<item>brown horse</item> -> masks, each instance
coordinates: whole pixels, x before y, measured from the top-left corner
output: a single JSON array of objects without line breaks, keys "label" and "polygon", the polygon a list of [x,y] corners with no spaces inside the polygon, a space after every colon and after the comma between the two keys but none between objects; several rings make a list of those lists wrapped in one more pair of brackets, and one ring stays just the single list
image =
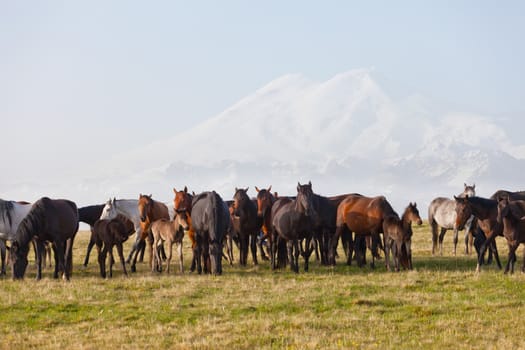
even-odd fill
[{"label": "brown horse", "polygon": [[[192,213],[192,205],[193,195],[189,193],[186,185],[182,191],[178,191],[173,187],[174,197],[174,209],[176,212],[185,211],[187,215],[187,220],[189,228],[187,234],[189,239],[191,243],[192,252],[195,252],[196,244],[196,234],[193,228],[191,215]],[[196,265],[196,258],[193,254],[190,271],[195,271]]]},{"label": "brown horse", "polygon": [[240,265],[246,267],[249,248],[251,248],[252,258],[254,265],[258,265],[256,248],[257,236],[261,228],[262,220],[258,216],[257,204],[250,199],[247,194],[248,188],[244,189],[235,188],[235,193],[233,197],[233,204],[232,206],[234,219],[238,219],[238,231],[240,247]]},{"label": "brown horse", "polygon": [[178,246],[179,262],[180,272],[183,273],[183,255],[182,251],[183,243],[184,231],[189,229],[189,225],[187,219],[187,215],[185,210],[181,211],[177,211],[173,220],[171,221],[164,219],[157,220],[151,224],[151,228],[154,240],[153,246],[155,247],[154,252],[154,261],[152,265],[152,272],[155,271],[156,266],[162,266],[162,262],[160,256],[158,246],[162,244],[165,240],[167,242],[169,249],[167,259],[167,267],[166,272],[170,274],[170,264],[172,257],[173,244],[177,242]]},{"label": "brown horse", "polygon": [[[149,244],[149,253],[150,259],[149,261],[150,267],[153,259],[153,238],[151,234],[150,227],[153,222],[160,219],[164,219],[169,220],[170,218],[168,208],[164,203],[153,200],[151,195],[145,195],[139,194],[138,209],[140,217],[140,224],[142,232],[140,240],[144,241],[147,237],[147,241]],[[131,267],[132,271],[134,271],[138,254],[138,250],[135,254]]]},{"label": "brown horse", "polygon": [[413,269],[412,259],[411,240],[413,234],[412,227],[412,223],[416,223],[418,226],[422,225],[422,220],[419,214],[416,203],[409,203],[409,204],[406,208],[401,218],[401,225],[403,229],[400,231],[396,229],[397,233],[403,235],[398,237],[393,237],[391,244],[394,244],[395,251],[394,252],[394,258],[397,262],[396,266],[396,270],[399,270],[399,261],[404,268],[411,270]]},{"label": "brown horse", "polygon": [[[400,248],[410,234],[397,214],[384,196],[374,197],[367,197],[357,194],[353,194],[346,197],[340,204],[337,211],[337,215],[336,232],[331,243],[330,262],[335,265],[335,251],[339,237],[346,232],[353,232],[357,235],[370,235],[372,238],[372,267],[375,266],[375,255],[374,253],[377,249],[377,245],[380,240],[380,233],[383,233],[383,239],[385,247],[385,257],[387,270],[390,270],[389,252],[394,243]],[[400,250],[394,250],[394,259],[399,259]],[[349,247],[348,257],[352,257],[352,243]]]},{"label": "brown horse", "polygon": [[[507,241],[509,249],[508,258],[504,273],[508,273],[510,268],[511,275],[514,271],[514,267],[516,259],[516,251],[520,243],[525,243],[525,220],[521,215],[525,210],[525,201],[522,200],[510,201],[508,197],[503,197],[498,202],[498,221],[503,227],[503,234]],[[525,272],[525,253],[524,255],[524,262],[522,268],[522,272]]]},{"label": "brown horse", "polygon": [[259,189],[256,185],[255,187],[257,194],[257,216],[262,220],[261,229],[263,233],[262,241],[267,241],[270,248],[270,257],[271,265],[272,269],[276,268],[275,253],[272,248],[274,243],[274,237],[272,233],[272,216],[271,214],[273,205],[277,199],[277,193],[273,194],[271,192],[271,185],[266,189]]}]

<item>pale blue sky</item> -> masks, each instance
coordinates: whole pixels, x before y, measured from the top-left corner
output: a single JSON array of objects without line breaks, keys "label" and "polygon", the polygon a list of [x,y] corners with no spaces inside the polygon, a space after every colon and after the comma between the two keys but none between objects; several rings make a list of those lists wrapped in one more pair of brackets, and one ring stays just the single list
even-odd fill
[{"label": "pale blue sky", "polygon": [[[525,110],[525,47],[523,43],[525,31],[525,3],[520,1],[215,1],[0,1],[0,117],[4,131],[0,144],[3,150],[10,149],[15,141],[19,146],[3,159],[16,164],[8,174],[1,172],[0,185],[20,177],[28,168],[21,165],[29,161],[44,165],[44,171],[68,173],[72,165],[83,168],[98,157],[104,157],[172,135],[218,113],[273,79],[288,73],[300,73],[313,79],[325,80],[338,73],[357,68],[372,68],[392,94],[422,94],[447,110],[458,110],[485,114],[500,118],[523,118]],[[85,159],[84,163],[58,162],[59,157]]]}]

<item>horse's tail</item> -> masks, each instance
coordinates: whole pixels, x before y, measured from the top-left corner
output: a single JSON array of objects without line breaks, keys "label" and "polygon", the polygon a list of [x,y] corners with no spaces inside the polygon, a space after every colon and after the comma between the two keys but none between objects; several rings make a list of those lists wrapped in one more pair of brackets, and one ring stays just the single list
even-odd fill
[{"label": "horse's tail", "polygon": [[431,229],[432,241],[432,254],[435,254],[436,248],[437,250],[438,238],[438,227],[434,217],[435,210],[435,206],[433,202],[432,202],[429,207],[428,212],[428,222]]}]

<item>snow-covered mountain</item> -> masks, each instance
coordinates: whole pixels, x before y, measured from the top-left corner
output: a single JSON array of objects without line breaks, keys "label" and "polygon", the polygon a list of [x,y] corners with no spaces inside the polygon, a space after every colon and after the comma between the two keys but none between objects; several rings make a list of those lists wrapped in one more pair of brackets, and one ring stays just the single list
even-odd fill
[{"label": "snow-covered mountain", "polygon": [[235,187],[251,186],[250,195],[256,195],[253,186],[265,187],[271,184],[273,189],[284,194],[293,194],[297,183],[311,180],[317,193],[329,195],[350,192],[359,192],[369,195],[385,194],[399,211],[410,201],[417,201],[423,209],[434,196],[449,196],[462,191],[464,182],[476,183],[479,195],[488,196],[498,188],[523,189],[521,175],[525,169],[525,144],[510,139],[502,123],[490,117],[454,111],[441,111],[424,98],[416,94],[394,99],[385,92],[369,70],[353,70],[338,75],[324,82],[313,81],[301,75],[286,75],[271,82],[217,115],[191,129],[177,133],[172,137],[112,158],[101,165],[99,172],[90,172],[89,179],[67,189],[85,202],[100,202],[109,196],[134,197],[140,192],[154,193],[155,197],[166,201],[172,198],[171,188],[187,186],[196,191],[216,189],[227,199],[231,198]]}]

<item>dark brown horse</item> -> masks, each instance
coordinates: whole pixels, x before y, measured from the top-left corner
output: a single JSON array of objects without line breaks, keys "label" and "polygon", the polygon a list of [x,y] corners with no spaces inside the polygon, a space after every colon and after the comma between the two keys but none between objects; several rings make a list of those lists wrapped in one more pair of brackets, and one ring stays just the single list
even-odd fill
[{"label": "dark brown horse", "polygon": [[120,218],[116,218],[111,220],[99,220],[95,222],[91,230],[92,234],[91,238],[95,243],[98,249],[98,261],[100,269],[101,278],[106,278],[106,260],[108,253],[110,257],[109,270],[109,277],[112,277],[114,260],[112,250],[115,245],[121,262],[123,272],[126,276],[127,274],[123,252],[123,244],[134,231],[134,225],[126,226]]},{"label": "dark brown horse", "polygon": [[[335,251],[339,237],[345,233],[354,233],[357,235],[370,235],[372,238],[372,266],[375,266],[375,262],[377,245],[380,240],[380,234],[383,233],[383,238],[385,250],[385,258],[386,266],[390,271],[390,265],[389,252],[395,243],[396,247],[401,248],[404,243],[406,247],[406,240],[410,235],[402,221],[384,196],[374,197],[366,197],[359,194],[353,194],[348,196],[340,203],[337,213],[337,228],[332,243],[330,260],[332,264],[335,264]],[[400,259],[401,250],[394,250],[394,260]],[[352,257],[352,244],[349,244],[348,258]]]},{"label": "dark brown horse", "polygon": [[278,265],[276,261],[276,256],[277,236],[274,234],[272,224],[272,207],[278,198],[277,193],[272,194],[271,190],[272,186],[270,186],[266,189],[260,189],[256,186],[255,188],[257,192],[257,214],[260,219],[262,219],[261,229],[263,234],[261,241],[266,241],[270,249],[270,263],[272,269],[285,267],[286,263],[286,257],[285,246],[281,245],[284,249],[280,256],[281,260]]},{"label": "dark brown horse", "polygon": [[[418,226],[422,224],[422,220],[419,214],[416,203],[409,203],[401,217],[401,226],[393,227],[393,231],[396,232],[396,236],[392,237],[390,243],[394,253],[393,253],[395,264],[395,268],[398,272],[400,263],[405,269],[413,270],[411,240],[413,234],[412,227],[412,223],[416,223]],[[398,229],[402,227],[402,231]]]},{"label": "dark brown horse", "polygon": [[[312,241],[315,221],[317,215],[313,204],[314,194],[312,189],[311,181],[306,185],[297,184],[297,197],[294,199],[283,197],[277,200],[272,207],[272,224],[273,230],[279,237],[287,242],[288,257],[292,271],[299,272],[298,258],[300,253],[304,259],[304,270],[308,271],[309,258],[313,250]],[[304,241],[305,247],[303,248],[301,241]]]},{"label": "dark brown horse", "polygon": [[251,250],[253,262],[256,266],[258,264],[257,257],[257,249],[256,245],[257,241],[257,236],[261,227],[262,221],[257,214],[257,205],[247,195],[248,188],[244,189],[235,188],[235,193],[233,197],[233,204],[232,206],[234,218],[238,218],[238,231],[240,247],[240,266],[247,266],[247,261],[249,246]]},{"label": "dark brown horse", "polygon": [[222,257],[223,237],[228,230],[230,225],[230,217],[228,207],[219,195],[214,191],[210,192],[204,192],[194,197],[192,203],[192,225],[196,235],[196,246],[194,254],[197,262],[197,268],[199,275],[202,271],[201,256],[204,261],[204,273],[208,272],[219,275],[222,274]]},{"label": "dark brown horse", "polygon": [[67,280],[70,278],[72,270],[72,252],[73,242],[78,229],[78,212],[76,204],[72,201],[60,199],[54,200],[44,197],[34,203],[30,211],[20,224],[12,242],[11,251],[11,257],[13,276],[14,279],[20,279],[24,276],[28,261],[27,258],[29,244],[34,237],[38,237],[36,241],[37,245],[37,279],[41,279],[41,272],[42,252],[46,241],[52,242],[54,251],[55,261],[55,265],[54,278],[58,278],[59,272],[63,272],[63,277]]},{"label": "dark brown horse", "polygon": [[[511,275],[514,271],[514,267],[516,260],[516,251],[520,243],[525,243],[525,220],[522,215],[525,211],[525,201],[521,200],[510,201],[508,197],[503,197],[498,202],[498,221],[503,227],[503,234],[507,241],[509,249],[508,258],[504,273],[508,273],[510,268]],[[522,268],[522,272],[525,272],[525,253]]]},{"label": "dark brown horse", "polygon": [[472,214],[477,218],[477,222],[478,228],[482,230],[485,235],[486,239],[481,246],[478,256],[478,261],[476,269],[479,272],[483,263],[483,258],[488,247],[492,250],[493,253],[499,268],[501,268],[501,264],[498,255],[495,241],[495,237],[499,235],[503,235],[503,225],[497,222],[498,215],[497,202],[495,199],[490,199],[479,197],[469,197],[467,196],[463,198],[454,196],[456,203],[456,227],[462,230],[468,220]]},{"label": "dark brown horse", "polygon": [[[149,261],[150,267],[153,260],[153,237],[151,233],[150,227],[153,222],[160,219],[170,220],[169,212],[167,206],[161,202],[153,200],[151,195],[145,195],[139,194],[138,209],[140,217],[140,223],[142,231],[142,235],[139,239],[143,241],[147,239],[147,243],[149,243]],[[134,246],[135,252],[131,267],[132,272],[136,270],[135,268],[138,254],[138,250]]]}]

